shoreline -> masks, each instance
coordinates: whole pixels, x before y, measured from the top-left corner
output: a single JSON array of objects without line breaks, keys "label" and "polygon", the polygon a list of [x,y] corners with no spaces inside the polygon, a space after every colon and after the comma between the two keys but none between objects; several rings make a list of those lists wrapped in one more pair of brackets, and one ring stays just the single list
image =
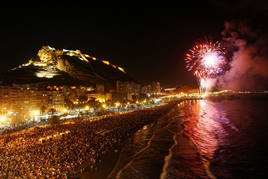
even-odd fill
[{"label": "shoreline", "polygon": [[[93,168],[98,165],[98,160],[101,160],[103,156],[111,151],[118,150],[117,146],[120,145],[120,151],[124,145],[120,142],[125,142],[132,135],[144,126],[158,121],[159,118],[169,112],[172,107],[179,103],[189,99],[185,98],[170,101],[159,106],[132,111],[124,112],[106,116],[101,116],[97,120],[86,119],[75,121],[69,121],[54,126],[36,127],[13,133],[0,135],[0,177],[7,178],[13,178],[17,176],[32,177],[36,176],[59,177],[78,177],[84,172],[86,167],[91,166]],[[48,136],[53,136],[56,138],[51,138],[44,143],[37,142],[40,137],[46,137]],[[61,138],[54,133],[65,132],[69,132]],[[74,151],[78,149],[78,153]]]},{"label": "shoreline", "polygon": [[[155,121],[147,130],[141,132],[141,134],[137,134],[138,130],[127,142],[123,149],[113,170],[108,176],[108,178],[159,178],[163,179],[176,176],[175,172],[183,178],[186,177],[186,178],[190,177],[192,172],[195,177],[206,178],[206,170],[202,163],[198,150],[189,137],[185,136],[183,132],[185,117],[181,112],[181,105],[183,105],[183,101],[178,101],[176,105],[169,109],[168,112]],[[144,139],[146,144],[137,143],[137,135],[146,135],[150,130],[149,139],[150,140]],[[194,170],[189,166],[189,161],[195,161],[194,164],[197,168]],[[173,167],[173,164],[179,164],[180,168]],[[179,171],[182,166],[183,171]],[[179,158],[178,161],[173,158]]]},{"label": "shoreline", "polygon": [[[142,126],[136,130],[131,133],[124,141],[114,148],[108,154],[107,156],[106,154],[100,159],[104,162],[99,163],[97,167],[92,169],[90,169],[88,165],[86,166],[87,170],[86,168],[83,173],[78,173],[75,177],[83,179],[90,178],[96,179],[103,178],[111,178],[112,175],[113,177],[113,171],[120,157],[120,153],[129,142],[129,140],[132,140],[134,134],[143,128],[144,126],[153,125],[156,123],[159,118],[157,118],[149,123]],[[148,110],[154,110],[154,108],[158,108],[168,106],[166,112],[173,108],[171,107],[173,106],[182,101],[183,100],[175,100],[167,103],[163,105],[149,108],[145,109]],[[161,116],[165,115],[166,113],[162,114],[164,115],[161,114]],[[114,165],[109,165],[112,163]],[[112,161],[111,163],[111,159],[112,157]]]},{"label": "shoreline", "polygon": [[[173,145],[173,139],[168,140],[163,138],[162,133],[163,122],[168,121],[165,119],[172,117],[172,115],[176,109],[174,108],[180,101],[176,101],[175,105],[170,108],[166,113],[161,116],[155,121],[147,126],[145,129],[141,129],[134,134],[127,142],[125,146],[123,146],[122,152],[119,157],[117,162],[112,171],[108,176],[108,178],[117,178],[115,177],[124,178],[130,178],[134,177],[147,178],[159,178],[161,174],[162,169],[164,162],[164,157],[158,157],[161,156],[166,156],[169,152],[168,153],[169,147]],[[140,139],[140,136],[143,136],[146,135],[145,140],[144,138]],[[152,161],[155,165],[150,165]],[[169,135],[174,135],[170,133]]]}]

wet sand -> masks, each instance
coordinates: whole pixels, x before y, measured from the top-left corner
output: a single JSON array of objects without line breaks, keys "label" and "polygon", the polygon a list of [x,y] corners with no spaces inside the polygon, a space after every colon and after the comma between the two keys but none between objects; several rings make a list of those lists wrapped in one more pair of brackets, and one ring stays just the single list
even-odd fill
[{"label": "wet sand", "polygon": [[[128,140],[123,141],[111,151],[103,156],[102,157],[101,161],[96,167],[92,168],[87,167],[84,172],[80,175],[78,177],[82,179],[90,178],[95,179],[111,178],[115,178],[118,171],[118,168],[123,167],[130,159],[126,156],[122,155],[122,153],[125,153],[134,152],[146,146],[148,142],[152,135],[150,132],[144,133],[144,130],[151,130],[152,128],[160,117],[165,115],[172,107],[176,105],[177,102],[172,102],[164,106],[150,109],[146,109],[149,110],[154,110],[155,112],[159,110],[163,110],[159,114],[153,119],[151,124],[144,125],[144,126],[136,131],[131,133],[131,135],[126,139]],[[136,143],[137,142],[143,142],[138,145],[139,146],[134,145],[126,148],[126,146],[131,145],[131,144],[134,139]],[[140,137],[144,138],[148,138],[146,139],[140,139]],[[124,151],[130,149],[132,151]],[[160,108],[165,108],[165,110],[164,110]],[[153,115],[154,111],[152,114]],[[140,133],[141,135],[138,134]],[[139,135],[138,137],[136,136]]]},{"label": "wet sand", "polygon": [[207,179],[206,167],[201,160],[198,150],[188,137],[182,134],[184,114],[181,114],[180,106],[176,105],[171,108],[165,114],[161,116],[153,123],[146,126],[133,134],[133,136],[127,141],[120,154],[117,162],[114,168],[107,178],[112,179],[114,178],[119,179],[123,179],[159,178],[163,179],[170,178],[200,178]]}]

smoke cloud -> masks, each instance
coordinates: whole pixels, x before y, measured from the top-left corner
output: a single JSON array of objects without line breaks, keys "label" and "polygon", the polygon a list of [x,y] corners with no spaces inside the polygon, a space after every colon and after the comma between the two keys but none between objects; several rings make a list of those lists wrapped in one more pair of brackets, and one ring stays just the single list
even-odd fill
[{"label": "smoke cloud", "polygon": [[230,69],[222,76],[218,80],[217,86],[222,89],[239,90],[256,90],[267,89],[268,85],[268,34],[263,33],[259,30],[252,30],[245,22],[241,21],[231,21],[224,24],[225,28],[222,34],[224,42],[230,51],[231,48],[232,54],[230,64]]}]

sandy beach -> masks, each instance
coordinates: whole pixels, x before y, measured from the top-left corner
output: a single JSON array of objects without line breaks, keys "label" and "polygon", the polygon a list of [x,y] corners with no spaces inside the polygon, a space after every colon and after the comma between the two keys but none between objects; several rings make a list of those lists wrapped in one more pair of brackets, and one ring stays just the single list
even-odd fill
[{"label": "sandy beach", "polygon": [[140,110],[121,114],[115,114],[100,118],[97,120],[74,120],[56,125],[48,125],[41,127],[36,127],[21,131],[0,135],[0,178],[31,178],[35,177],[54,178],[62,178],[70,176],[77,176],[84,171],[85,168],[95,169],[101,161],[104,155],[112,151],[117,150],[120,145],[133,133],[145,125],[150,123],[157,119],[169,109],[174,103],[164,105]]}]

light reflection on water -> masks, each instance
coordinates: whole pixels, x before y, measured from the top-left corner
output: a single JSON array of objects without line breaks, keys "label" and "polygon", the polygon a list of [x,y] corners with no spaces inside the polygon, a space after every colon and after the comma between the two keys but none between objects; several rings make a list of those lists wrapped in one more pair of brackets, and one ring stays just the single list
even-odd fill
[{"label": "light reflection on water", "polygon": [[186,117],[184,123],[184,131],[186,135],[190,138],[195,145],[199,153],[204,164],[204,167],[207,173],[210,178],[215,178],[214,174],[212,174],[210,167],[210,163],[220,145],[225,145],[229,143],[228,140],[229,131],[227,130],[228,128],[233,130],[238,131],[238,130],[228,117],[227,117],[223,102],[214,102],[206,100],[199,100],[195,102],[191,101],[185,102],[183,109],[187,111]]},{"label": "light reflection on water", "polygon": [[209,101],[201,100],[196,102],[192,103],[192,101],[185,103],[184,110],[189,111],[187,117],[184,122],[184,128],[185,134],[189,136],[198,149],[204,162],[211,159],[214,155],[214,153],[218,147],[220,143],[225,143],[228,132],[225,130],[226,126],[222,125],[226,125],[231,128],[235,128],[235,127],[226,116],[225,111],[224,113],[224,108],[221,103],[216,103]]},{"label": "light reflection on water", "polygon": [[191,101],[184,102],[182,108],[185,114],[183,122],[184,135],[185,133],[195,145],[200,155],[206,169],[206,165],[207,167],[208,176],[213,172],[212,179],[214,174],[217,178],[259,178],[259,176],[264,176],[266,169],[261,163],[261,161],[267,163],[267,149],[267,143],[263,138],[267,137],[267,111],[264,106],[267,106],[268,102],[264,100],[238,100],[216,101],[205,100]]},{"label": "light reflection on water", "polygon": [[117,178],[159,178],[159,173],[161,173],[160,178],[166,179],[175,178],[216,178],[223,179],[268,178],[266,174],[268,163],[268,131],[268,112],[267,108],[268,104],[268,100],[237,99],[235,100],[212,101],[210,100],[190,100],[182,102],[175,107],[153,125],[149,125],[135,133],[133,137],[122,151],[119,159],[119,163],[115,168],[113,176],[120,176]]}]

